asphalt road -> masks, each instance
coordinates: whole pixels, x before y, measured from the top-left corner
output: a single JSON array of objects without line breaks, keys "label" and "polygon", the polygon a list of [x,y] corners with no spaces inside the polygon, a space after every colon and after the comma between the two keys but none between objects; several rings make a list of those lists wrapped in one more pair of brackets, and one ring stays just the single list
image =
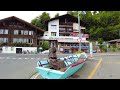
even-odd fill
[{"label": "asphalt road", "polygon": [[[86,62],[81,69],[77,71],[74,75],[68,78],[69,79],[88,79],[90,77],[91,77],[90,79],[120,79],[120,71],[119,73],[120,65],[120,53],[104,53],[100,54],[97,53],[93,54],[93,58],[92,58],[87,61]],[[43,79],[40,75],[35,79]],[[102,61],[99,65],[98,64],[100,60],[102,59]],[[97,64],[98,66],[98,68],[96,68]],[[76,76],[78,77],[75,77]]]},{"label": "asphalt road", "polygon": [[[29,55],[25,54],[0,54],[0,79],[28,79],[34,74],[37,72],[36,67],[37,60],[38,61],[48,57],[48,54],[27,54]],[[66,54],[64,55],[60,54],[59,53],[58,57],[63,57],[68,55]]]},{"label": "asphalt road", "polygon": [[[48,56],[48,54],[33,54],[35,55],[29,54],[30,55],[24,54],[0,54],[0,79],[28,79],[33,75],[36,73],[37,73],[36,66],[37,61],[44,59],[42,58],[47,58]],[[94,54],[92,59],[87,61],[83,67],[78,71],[79,72],[74,73],[80,77],[74,79],[87,79],[90,74],[93,70],[96,65],[100,59],[101,57],[102,59],[102,63],[101,63],[96,71],[93,76],[92,79],[120,79],[120,71],[119,73],[120,65],[120,53],[104,53],[100,54]],[[58,57],[62,57],[67,56],[70,54],[58,54]],[[37,79],[41,79],[39,75],[37,78]]]},{"label": "asphalt road", "polygon": [[120,79],[120,70],[119,72],[120,68],[120,55],[116,55],[106,56],[103,55],[102,58],[103,59],[101,64],[98,69],[94,75],[92,79]]}]

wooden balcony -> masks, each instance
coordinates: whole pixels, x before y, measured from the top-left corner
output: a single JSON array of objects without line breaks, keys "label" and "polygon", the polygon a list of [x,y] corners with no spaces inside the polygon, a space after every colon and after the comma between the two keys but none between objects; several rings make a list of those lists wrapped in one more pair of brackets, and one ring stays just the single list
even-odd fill
[{"label": "wooden balcony", "polygon": [[61,23],[60,22],[59,27],[73,27],[73,23],[72,22],[68,22],[66,23]]}]

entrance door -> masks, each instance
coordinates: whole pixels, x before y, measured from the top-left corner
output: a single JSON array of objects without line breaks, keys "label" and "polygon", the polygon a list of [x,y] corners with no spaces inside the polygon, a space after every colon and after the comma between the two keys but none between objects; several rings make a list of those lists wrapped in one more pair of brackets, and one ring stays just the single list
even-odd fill
[{"label": "entrance door", "polygon": [[21,54],[22,52],[22,48],[16,48],[16,53]]}]

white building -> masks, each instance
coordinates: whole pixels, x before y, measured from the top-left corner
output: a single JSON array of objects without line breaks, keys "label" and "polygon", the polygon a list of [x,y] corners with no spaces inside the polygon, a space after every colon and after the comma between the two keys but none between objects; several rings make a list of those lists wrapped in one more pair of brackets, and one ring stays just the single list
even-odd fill
[{"label": "white building", "polygon": [[79,38],[78,22],[78,19],[75,17],[71,15],[67,14],[64,15],[60,16],[59,16],[51,19],[47,21],[46,22],[48,26],[48,31],[44,32],[44,36],[39,39],[48,40],[49,40],[50,44],[50,46],[54,46],[58,48],[58,51],[65,53],[74,52],[70,50],[72,49],[70,48],[76,48],[77,51],[79,46],[79,41],[81,41],[81,47],[81,48],[85,50],[86,47],[83,46],[89,43],[89,42],[85,39],[89,37],[88,34],[84,34],[85,27],[84,26],[84,22],[82,21],[80,21],[81,25],[80,27],[81,29],[81,40]]}]

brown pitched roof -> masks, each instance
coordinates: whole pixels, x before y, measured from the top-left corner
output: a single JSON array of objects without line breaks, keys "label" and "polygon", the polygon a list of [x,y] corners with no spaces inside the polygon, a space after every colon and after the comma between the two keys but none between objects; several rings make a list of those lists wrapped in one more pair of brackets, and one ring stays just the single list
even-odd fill
[{"label": "brown pitched roof", "polygon": [[110,40],[109,43],[112,42],[120,42],[120,39],[116,39],[114,40]]},{"label": "brown pitched roof", "polygon": [[0,20],[0,22],[7,21],[12,19],[20,21],[22,23],[24,23],[29,26],[38,30],[42,32],[44,32],[46,31],[30,23],[19,18],[14,16],[10,16],[12,17],[5,18]]},{"label": "brown pitched roof", "polygon": [[[75,17],[69,14],[65,14],[63,15],[49,19],[50,20],[45,21],[45,23],[49,23],[47,22],[58,19],[65,17],[69,17],[70,18],[76,22],[78,22],[78,18]],[[85,22],[84,22],[81,20],[80,20],[82,24],[85,24]]]}]

